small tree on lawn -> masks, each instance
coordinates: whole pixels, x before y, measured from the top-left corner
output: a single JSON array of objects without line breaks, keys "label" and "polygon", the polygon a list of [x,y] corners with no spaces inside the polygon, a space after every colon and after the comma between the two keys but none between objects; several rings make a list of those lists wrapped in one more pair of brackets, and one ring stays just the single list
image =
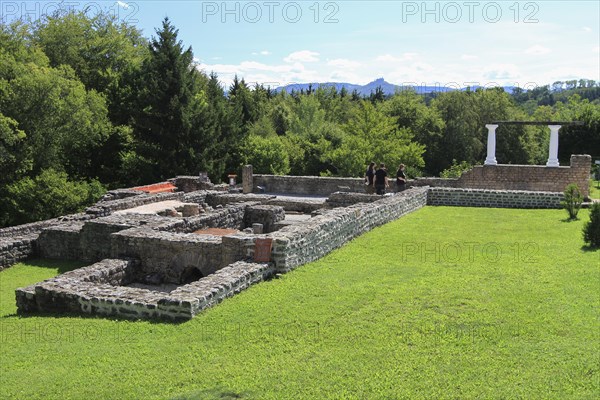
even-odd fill
[{"label": "small tree on lawn", "polygon": [[567,211],[569,215],[569,220],[576,220],[580,208],[583,201],[583,197],[577,185],[575,184],[569,184],[566,189],[564,193],[564,199],[561,204]]},{"label": "small tree on lawn", "polygon": [[599,248],[600,246],[600,203],[593,203],[590,209],[590,221],[585,224],[583,230],[584,240],[586,244],[590,245],[590,247]]}]

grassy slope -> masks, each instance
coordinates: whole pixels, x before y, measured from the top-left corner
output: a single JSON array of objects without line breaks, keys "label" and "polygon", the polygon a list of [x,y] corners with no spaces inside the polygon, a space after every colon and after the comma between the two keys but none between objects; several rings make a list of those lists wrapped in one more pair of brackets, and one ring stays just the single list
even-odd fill
[{"label": "grassy slope", "polygon": [[600,252],[582,250],[581,229],[588,210],[580,211],[580,221],[566,223],[564,210],[512,210],[429,207],[369,233],[328,256],[273,281],[263,283],[180,325],[72,317],[15,317],[13,289],[53,275],[56,269],[18,265],[0,273],[1,381],[0,398],[255,398],[259,399],[342,398],[539,398],[574,399],[595,398],[599,394],[600,310]]}]

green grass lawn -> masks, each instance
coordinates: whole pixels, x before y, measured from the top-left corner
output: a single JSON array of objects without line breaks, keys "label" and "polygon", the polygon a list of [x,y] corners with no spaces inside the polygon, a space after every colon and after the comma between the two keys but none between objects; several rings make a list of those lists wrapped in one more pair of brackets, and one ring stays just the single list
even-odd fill
[{"label": "green grass lawn", "polygon": [[182,324],[123,321],[95,318],[34,316],[26,318],[15,316],[14,289],[57,274],[58,263],[33,262],[0,272],[0,315],[1,341],[0,398],[47,399],[230,399],[597,399],[600,393],[600,252],[583,249],[581,229],[589,214],[582,209],[579,221],[565,222],[565,210],[523,210],[428,207],[362,236],[324,258],[271,281],[260,284]]},{"label": "green grass lawn", "polygon": [[590,189],[590,198],[595,199],[600,199],[600,185],[599,181],[591,180]]}]

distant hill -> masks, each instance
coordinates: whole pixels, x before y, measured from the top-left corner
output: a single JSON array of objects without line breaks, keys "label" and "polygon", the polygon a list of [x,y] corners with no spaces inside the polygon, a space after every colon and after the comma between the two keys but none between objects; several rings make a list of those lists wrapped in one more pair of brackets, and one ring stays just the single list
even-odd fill
[{"label": "distant hill", "polygon": [[[349,94],[356,90],[361,96],[368,96],[376,91],[377,87],[381,87],[385,95],[391,95],[398,91],[410,89],[414,89],[419,94],[438,93],[452,91],[458,89],[439,86],[402,86],[389,83],[382,78],[379,78],[365,85],[352,84],[352,83],[335,82],[317,83],[319,82],[300,84],[291,84],[273,89],[277,92],[284,91],[290,93],[293,91],[307,91],[309,88],[316,89],[321,86],[326,88],[335,87],[339,92],[344,86]],[[512,93],[514,87],[504,87],[505,92]],[[470,88],[473,90],[480,86],[475,86]],[[459,90],[466,90],[466,87]]]}]

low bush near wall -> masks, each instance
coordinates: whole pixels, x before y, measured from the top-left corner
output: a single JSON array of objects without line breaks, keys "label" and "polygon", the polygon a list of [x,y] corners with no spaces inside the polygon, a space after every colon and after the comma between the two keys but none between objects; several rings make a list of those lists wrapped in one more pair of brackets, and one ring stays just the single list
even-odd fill
[{"label": "low bush near wall", "polygon": [[594,248],[600,248],[600,203],[593,203],[590,209],[590,221],[586,223],[583,230],[585,243],[589,245]]},{"label": "low bush near wall", "polygon": [[577,185],[575,184],[569,184],[564,192],[564,199],[561,203],[564,209],[568,212],[570,220],[578,219],[576,218],[583,202],[583,197]]}]

